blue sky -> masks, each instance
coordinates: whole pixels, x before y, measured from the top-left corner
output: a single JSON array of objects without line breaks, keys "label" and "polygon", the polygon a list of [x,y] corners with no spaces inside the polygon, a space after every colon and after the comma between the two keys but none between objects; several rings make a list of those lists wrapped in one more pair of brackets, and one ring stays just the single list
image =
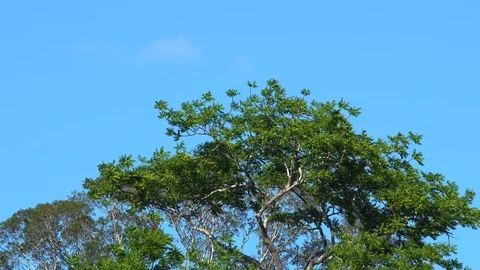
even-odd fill
[{"label": "blue sky", "polygon": [[[124,3],[120,1],[0,1],[0,184],[0,220],[4,220],[19,209],[66,197],[71,191],[80,189],[84,177],[96,177],[96,166],[103,161],[110,161],[122,154],[148,155],[161,146],[172,147],[171,140],[164,136],[165,123],[157,119],[153,105],[155,100],[166,99],[173,105],[196,97],[208,90],[219,95],[229,88],[247,92],[246,80],[256,80],[260,85],[269,78],[278,78],[292,95],[304,88],[310,88],[313,98],[324,101],[342,98],[363,109],[363,114],[355,121],[356,127],[378,137],[411,130],[424,135],[422,150],[426,158],[426,169],[444,174],[448,179],[456,181],[462,189],[471,188],[480,193],[478,175],[479,153],[480,27],[480,1],[331,1],[132,1]],[[474,269],[480,268],[476,250],[480,232],[460,229],[452,243],[458,244],[459,258]],[[480,206],[478,198],[474,205]]]}]

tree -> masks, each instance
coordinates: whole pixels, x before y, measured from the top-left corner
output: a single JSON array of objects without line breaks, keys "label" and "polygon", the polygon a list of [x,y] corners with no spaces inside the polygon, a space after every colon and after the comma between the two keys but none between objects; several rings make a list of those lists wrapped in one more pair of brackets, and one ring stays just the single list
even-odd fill
[{"label": "tree", "polygon": [[56,201],[50,204],[40,204],[33,208],[18,211],[10,218],[0,224],[0,265],[8,269],[61,269],[66,267],[68,259],[74,254],[83,253],[88,252],[88,243],[94,239],[91,239],[94,221],[91,217],[93,210],[87,203],[71,198],[73,199],[62,201]]},{"label": "tree", "polygon": [[[421,141],[421,136],[411,132],[374,140],[366,131],[356,132],[348,119],[359,116],[361,111],[343,100],[322,103],[308,100],[309,90],[301,90],[302,96],[289,96],[276,80],[269,80],[266,87],[256,94],[256,83],[250,83],[250,95],[242,100],[237,90],[228,90],[227,95],[231,101],[228,106],[221,105],[209,92],[194,101],[182,103],[179,109],[170,108],[166,101],[158,101],[155,106],[161,119],[168,121],[167,134],[178,143],[174,151],[157,150],[150,158],[121,156],[118,161],[100,164],[98,178],[85,180],[84,185],[90,199],[109,207],[120,205],[117,212],[133,214],[124,225],[118,226],[112,215],[104,221],[110,225],[106,231],[114,232],[105,241],[114,243],[107,256],[92,265],[83,260],[75,265],[81,269],[235,269],[431,269],[437,266],[446,269],[462,269],[462,265],[455,257],[455,247],[442,241],[442,236],[450,237],[457,226],[476,228],[480,222],[480,210],[471,206],[475,194],[469,189],[462,195],[454,182],[446,181],[441,174],[422,171],[423,157],[415,148]],[[173,246],[173,239],[159,228],[160,218],[173,228],[181,246]],[[187,137],[203,138],[198,145],[186,147]],[[147,221],[129,223],[130,218]],[[252,242],[257,244],[253,253]]]},{"label": "tree", "polygon": [[[455,183],[446,181],[442,175],[420,171],[423,161],[422,154],[411,148],[420,143],[421,136],[411,132],[374,140],[366,132],[356,133],[348,118],[358,116],[361,111],[344,101],[324,103],[306,100],[309,90],[302,90],[303,97],[289,97],[276,80],[270,80],[260,94],[252,94],[244,100],[238,101],[239,92],[235,90],[226,91],[232,102],[227,109],[215,100],[211,93],[204,94],[201,99],[183,103],[178,111],[168,107],[167,101],[156,102],[160,117],[170,123],[166,133],[179,143],[174,154],[159,149],[150,159],[140,158],[138,164],[129,156],[122,156],[118,162],[103,164],[99,167],[100,175],[97,179],[87,179],[84,185],[93,198],[112,198],[138,209],[154,209],[160,212],[176,230],[187,253],[186,269],[199,264],[212,265],[222,259],[224,268],[284,269],[290,267],[309,269],[319,268],[336,269],[397,268],[433,269],[434,265],[450,269],[461,268],[461,264],[451,257],[455,251],[454,247],[436,240],[443,235],[450,236],[458,225],[476,229],[479,223],[480,211],[470,206],[475,194],[469,189],[461,196]],[[259,238],[257,254],[248,256],[237,243],[245,243],[251,234]],[[192,137],[205,137],[204,142],[187,151],[183,138]],[[256,88],[255,83],[249,83],[250,88]]]},{"label": "tree", "polygon": [[[176,230],[187,254],[185,265],[187,269],[209,265],[213,269],[219,265],[225,269],[283,269],[291,267],[297,269],[358,269],[377,268],[400,269],[433,269],[434,265],[449,269],[460,269],[463,265],[452,257],[455,247],[437,240],[441,236],[450,236],[457,226],[477,228],[480,218],[480,211],[470,205],[475,195],[470,189],[460,196],[456,183],[445,181],[443,175],[421,171],[423,156],[412,147],[421,143],[421,136],[410,132],[375,140],[365,132],[356,133],[348,117],[358,117],[361,111],[343,100],[323,103],[315,101],[307,102],[308,90],[302,90],[302,97],[289,97],[276,80],[270,80],[260,94],[251,94],[244,100],[237,101],[240,92],[228,89],[227,94],[232,103],[226,108],[215,100],[211,93],[204,94],[201,99],[183,103],[180,109],[169,108],[166,101],[156,102],[160,118],[170,123],[166,133],[179,143],[173,154],[160,149],[150,158],[140,158],[137,163],[129,156],[122,156],[119,161],[99,165],[99,178],[86,180],[84,185],[92,198],[111,198],[128,204],[135,209],[154,209],[163,215]],[[253,235],[259,238],[257,254],[250,255],[242,250],[242,245]],[[187,137],[204,137],[205,141],[188,150],[182,140]],[[251,90],[256,87],[256,83],[249,83]]]},{"label": "tree", "polygon": [[[85,197],[83,193],[78,193],[68,199],[44,204],[40,204],[33,208],[18,211],[10,218],[0,224],[0,263],[1,269],[85,269],[171,269],[183,260],[181,253],[171,244],[171,237],[164,233],[160,226],[161,221],[156,214],[142,212],[128,213],[124,205],[107,201],[99,202],[94,202]],[[94,218],[94,212],[101,213],[100,217]]]}]

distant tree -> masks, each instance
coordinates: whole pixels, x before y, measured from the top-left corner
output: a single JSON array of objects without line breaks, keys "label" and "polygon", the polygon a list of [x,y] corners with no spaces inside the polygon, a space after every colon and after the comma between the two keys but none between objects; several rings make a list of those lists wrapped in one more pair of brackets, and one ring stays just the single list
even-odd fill
[{"label": "distant tree", "polygon": [[[160,218],[154,214],[141,212],[128,213],[124,205],[103,201],[103,205],[92,201],[79,193],[67,200],[56,201],[52,203],[40,204],[33,208],[18,211],[10,218],[0,224],[0,269],[43,269],[47,270],[68,269],[159,269],[171,269],[184,259],[181,254],[171,243],[171,237],[164,233],[160,226]],[[95,219],[95,211],[103,215]]]},{"label": "distant tree", "polygon": [[88,245],[93,239],[94,221],[91,216],[93,210],[88,204],[72,198],[71,200],[61,201],[57,201],[50,204],[40,204],[33,208],[18,211],[10,218],[0,224],[0,265],[5,268],[10,269],[62,269],[67,266],[66,262],[72,254],[83,253],[88,253]]}]

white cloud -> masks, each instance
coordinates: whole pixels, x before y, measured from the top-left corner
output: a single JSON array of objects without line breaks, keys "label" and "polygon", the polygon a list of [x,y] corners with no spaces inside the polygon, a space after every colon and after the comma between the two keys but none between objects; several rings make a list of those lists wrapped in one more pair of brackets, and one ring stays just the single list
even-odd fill
[{"label": "white cloud", "polygon": [[139,59],[143,61],[156,60],[160,61],[171,60],[179,60],[183,61],[195,59],[198,55],[198,48],[190,42],[187,38],[180,34],[175,37],[165,37],[151,43],[139,54]]}]

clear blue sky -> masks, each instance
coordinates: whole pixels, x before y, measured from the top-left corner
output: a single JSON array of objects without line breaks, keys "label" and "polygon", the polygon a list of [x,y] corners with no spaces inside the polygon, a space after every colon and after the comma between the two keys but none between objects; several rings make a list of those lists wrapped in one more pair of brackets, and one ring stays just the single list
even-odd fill
[{"label": "clear blue sky", "polygon": [[[313,98],[323,101],[342,98],[363,109],[363,113],[355,123],[358,129],[365,129],[375,136],[381,137],[401,131],[414,131],[424,135],[422,150],[426,158],[426,169],[445,174],[448,179],[457,181],[462,189],[469,187],[480,193],[479,171],[480,27],[480,1],[440,1],[305,1],[127,1],[35,1],[0,1],[0,220],[4,220],[19,209],[66,197],[71,191],[80,189],[84,177],[96,177],[96,166],[103,161],[110,161],[122,154],[149,155],[155,148],[173,145],[164,135],[165,124],[157,119],[153,105],[155,100],[165,99],[174,104],[196,97],[208,90],[220,94],[230,88],[247,91],[246,80],[255,80],[261,84],[268,78],[277,77],[292,95],[304,88],[311,89]],[[458,230],[453,243],[458,244],[459,258],[475,269],[480,269],[478,255],[479,231]],[[480,206],[478,198],[474,205]]]}]

